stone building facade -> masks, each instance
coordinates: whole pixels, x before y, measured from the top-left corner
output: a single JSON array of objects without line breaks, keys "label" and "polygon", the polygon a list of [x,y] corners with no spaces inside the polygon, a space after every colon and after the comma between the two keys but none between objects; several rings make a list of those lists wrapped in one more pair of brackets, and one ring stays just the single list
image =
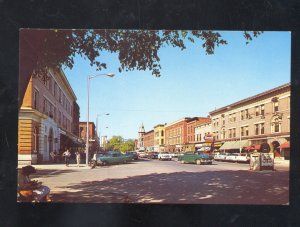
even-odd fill
[{"label": "stone building facade", "polygon": [[224,143],[220,148],[222,150],[231,150],[240,151],[246,148],[251,148],[251,146],[259,149],[261,144],[266,143],[270,145],[271,150],[279,152],[278,146],[290,140],[290,83],[289,83],[261,93],[212,111],[209,113],[211,117],[212,121],[211,125],[215,140]]},{"label": "stone building facade", "polygon": [[164,151],[165,137],[165,125],[163,124],[159,124],[155,126],[154,127],[154,151],[159,152]]},{"label": "stone building facade", "polygon": [[18,128],[18,162],[21,164],[35,164],[50,161],[50,152],[61,152],[65,147],[65,140],[67,139],[77,145],[79,138],[75,136],[73,126],[79,119],[75,119],[76,115],[73,114],[73,106],[77,99],[66,77],[61,69],[48,69],[48,79],[41,80],[41,77],[31,77],[24,96],[19,113]]}]

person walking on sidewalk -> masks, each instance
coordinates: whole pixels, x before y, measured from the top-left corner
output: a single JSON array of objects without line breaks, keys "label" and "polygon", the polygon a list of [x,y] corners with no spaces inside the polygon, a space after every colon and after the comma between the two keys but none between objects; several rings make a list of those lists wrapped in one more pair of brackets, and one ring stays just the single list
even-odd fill
[{"label": "person walking on sidewalk", "polygon": [[66,148],[65,152],[61,155],[65,158],[65,162],[66,166],[69,166],[69,161],[71,154],[69,151],[70,150]]},{"label": "person walking on sidewalk", "polygon": [[78,151],[75,153],[76,155],[77,167],[79,167],[81,159],[81,155],[79,151]]}]

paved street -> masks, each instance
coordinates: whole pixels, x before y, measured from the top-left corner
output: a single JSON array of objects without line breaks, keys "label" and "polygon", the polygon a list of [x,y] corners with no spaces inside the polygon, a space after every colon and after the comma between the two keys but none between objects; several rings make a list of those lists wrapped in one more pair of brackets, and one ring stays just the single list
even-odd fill
[{"label": "paved street", "polygon": [[142,159],[128,164],[116,165],[91,169],[84,166],[78,167],[74,164],[66,168],[63,164],[56,165],[36,165],[37,172],[32,178],[42,181],[45,185],[50,186],[53,202],[100,203],[187,203],[212,204],[288,204],[289,169],[288,162],[284,161],[275,161],[275,167],[276,171],[263,171],[255,172],[249,170],[249,164],[243,164],[219,162],[214,162],[213,165],[205,165],[181,164],[175,161],[163,161]]}]

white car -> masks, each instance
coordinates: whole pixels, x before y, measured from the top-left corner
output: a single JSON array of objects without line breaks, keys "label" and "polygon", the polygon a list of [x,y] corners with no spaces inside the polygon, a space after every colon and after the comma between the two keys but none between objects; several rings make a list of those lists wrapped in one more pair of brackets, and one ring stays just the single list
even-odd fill
[{"label": "white car", "polygon": [[170,153],[166,152],[162,152],[158,154],[158,159],[161,160],[172,160],[172,155]]},{"label": "white car", "polygon": [[147,157],[147,153],[143,151],[138,151],[137,153],[139,158],[146,158]]},{"label": "white car", "polygon": [[238,162],[249,163],[250,161],[250,154],[242,153],[240,154],[236,157],[236,161]]},{"label": "white car", "polygon": [[218,155],[217,153],[214,157],[214,160],[219,161],[225,161],[227,156],[228,156],[228,153],[220,153]]},{"label": "white car", "polygon": [[233,162],[237,162],[237,157],[240,155],[237,153],[231,153],[233,154],[228,154],[226,157],[225,161]]}]

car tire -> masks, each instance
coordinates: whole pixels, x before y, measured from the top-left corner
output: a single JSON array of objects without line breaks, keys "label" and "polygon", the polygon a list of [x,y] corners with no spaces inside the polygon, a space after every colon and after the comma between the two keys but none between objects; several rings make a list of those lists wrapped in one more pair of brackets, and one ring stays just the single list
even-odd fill
[{"label": "car tire", "polygon": [[102,161],[102,166],[107,166],[109,163],[106,161]]}]

